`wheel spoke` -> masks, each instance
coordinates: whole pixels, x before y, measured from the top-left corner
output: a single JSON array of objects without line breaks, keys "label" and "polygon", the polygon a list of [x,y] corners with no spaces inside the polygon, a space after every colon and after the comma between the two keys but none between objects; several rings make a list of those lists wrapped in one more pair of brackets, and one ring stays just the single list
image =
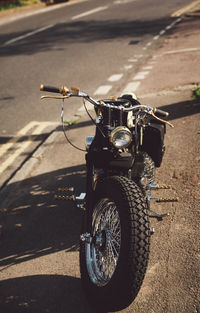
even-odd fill
[{"label": "wheel spoke", "polygon": [[90,244],[90,258],[87,259],[90,265],[89,268],[92,269],[90,274],[93,280],[99,285],[105,285],[109,282],[113,275],[115,271],[118,261],[121,243],[121,228],[119,216],[115,203],[107,199],[102,199],[97,205],[94,211],[93,216],[92,224],[93,230],[93,237],[97,238],[94,242]]}]

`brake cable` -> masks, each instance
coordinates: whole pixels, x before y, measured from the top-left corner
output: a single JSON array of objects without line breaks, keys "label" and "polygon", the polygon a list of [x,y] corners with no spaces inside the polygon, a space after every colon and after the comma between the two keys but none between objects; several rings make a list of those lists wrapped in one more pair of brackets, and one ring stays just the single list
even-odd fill
[{"label": "brake cable", "polygon": [[86,150],[78,147],[71,142],[66,133],[64,122],[63,118],[64,116],[64,97],[62,100],[61,116],[61,118],[62,126],[64,134],[64,135],[68,143],[73,147],[78,150],[83,152],[87,152]]}]

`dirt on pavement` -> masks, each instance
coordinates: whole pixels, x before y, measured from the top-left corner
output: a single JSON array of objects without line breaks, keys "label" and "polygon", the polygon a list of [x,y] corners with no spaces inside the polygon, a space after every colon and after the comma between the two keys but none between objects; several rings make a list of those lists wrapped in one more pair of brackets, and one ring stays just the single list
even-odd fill
[{"label": "dirt on pavement", "polygon": [[[200,276],[199,226],[200,214],[200,103],[192,99],[192,88],[198,85],[200,78],[198,67],[200,63],[200,44],[199,40],[200,18],[187,18],[177,25],[166,38],[165,42],[145,66],[153,66],[149,74],[143,81],[138,91],[142,103],[147,103],[163,109],[170,112],[169,122],[173,123],[174,128],[167,127],[167,131],[165,143],[166,151],[161,168],[157,172],[157,181],[164,184],[171,185],[171,189],[154,191],[154,196],[170,198],[178,196],[179,202],[152,205],[152,209],[158,212],[169,212],[170,216],[164,218],[162,222],[151,217],[151,224],[155,229],[155,233],[152,237],[149,265],[141,290],[133,303],[121,313],[200,313],[200,290],[199,286]],[[78,245],[81,222],[81,211],[75,207],[73,203],[53,200],[58,187],[74,185],[78,194],[84,187],[85,178],[84,153],[78,152],[65,142],[62,132],[58,129],[35,154],[21,177],[19,173],[10,183],[4,193],[5,200],[2,204],[2,209],[5,228],[1,236],[0,251],[0,311],[6,313],[22,312],[79,313],[89,313],[94,311],[86,301],[81,289],[78,254]],[[79,146],[84,146],[84,137],[94,134],[94,128],[85,115],[70,131],[70,139]]]}]

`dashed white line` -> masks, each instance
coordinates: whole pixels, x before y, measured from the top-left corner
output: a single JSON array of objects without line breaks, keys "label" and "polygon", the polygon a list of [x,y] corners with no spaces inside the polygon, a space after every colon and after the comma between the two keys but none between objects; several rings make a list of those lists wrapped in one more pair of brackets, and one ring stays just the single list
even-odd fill
[{"label": "dashed white line", "polygon": [[75,20],[89,15],[99,12],[108,8],[108,6],[101,6],[99,7],[98,7],[94,9],[87,11],[77,15],[74,16],[70,19]]},{"label": "dashed white line", "polygon": [[51,11],[56,10],[63,7],[67,6],[71,6],[77,4],[81,2],[85,2],[89,0],[77,0],[75,1],[69,1],[66,3],[56,4],[52,6],[46,7],[46,6],[43,8],[29,12],[17,15],[14,14],[13,16],[11,15],[10,17],[2,18],[0,22],[0,25],[7,24],[23,18],[45,13]]},{"label": "dashed white line", "polygon": [[111,75],[108,79],[108,81],[113,82],[120,80],[123,76],[123,74],[115,74]]},{"label": "dashed white line", "polygon": [[136,58],[132,58],[128,59],[128,62],[137,62],[139,60]]},{"label": "dashed white line", "polygon": [[[90,103],[87,102],[86,106],[87,108],[87,110],[93,110],[94,109],[94,105]],[[80,112],[85,111],[85,108],[83,104],[78,110]]]},{"label": "dashed white line", "polygon": [[15,42],[31,36],[38,33],[46,30],[53,27],[55,25],[53,24],[47,26],[34,30],[36,31],[33,31],[21,36],[19,36],[8,41],[3,44],[3,46],[6,46]]},{"label": "dashed white line", "polygon": [[146,45],[147,47],[152,45],[152,42],[148,42]]},{"label": "dashed white line", "polygon": [[135,55],[136,58],[142,58],[143,56],[143,54],[138,54],[140,55]]},{"label": "dashed white line", "polygon": [[143,70],[150,70],[154,67],[152,66],[148,65],[150,66],[145,66],[144,65]]},{"label": "dashed white line", "polygon": [[143,80],[149,73],[149,71],[142,71],[144,72],[140,72],[135,75],[133,79],[134,80]]},{"label": "dashed white line", "polygon": [[162,36],[164,33],[165,35],[166,30],[161,30],[159,34]]},{"label": "dashed white line", "polygon": [[103,85],[99,87],[98,87],[94,94],[95,95],[106,95],[112,88],[112,86],[110,85]]},{"label": "dashed white line", "polygon": [[164,29],[169,30],[174,26],[170,24],[171,25],[169,25]]},{"label": "dashed white line", "polygon": [[158,40],[160,37],[160,35],[157,35],[153,37],[153,40]]},{"label": "dashed white line", "polygon": [[135,92],[138,88],[140,86],[141,82],[137,81],[139,82],[132,82],[128,83],[124,90],[123,89],[123,93],[126,92]]},{"label": "dashed white line", "polygon": [[124,65],[124,69],[127,70],[131,69],[133,66],[134,65],[129,64],[131,65]]}]

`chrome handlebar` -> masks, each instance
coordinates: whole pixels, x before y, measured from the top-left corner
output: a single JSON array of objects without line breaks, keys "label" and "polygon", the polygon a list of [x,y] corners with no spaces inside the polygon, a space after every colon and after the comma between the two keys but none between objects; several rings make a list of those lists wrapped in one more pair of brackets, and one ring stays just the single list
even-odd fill
[{"label": "chrome handlebar", "polygon": [[[102,100],[97,101],[84,92],[82,92],[79,88],[75,87],[71,87],[70,90],[66,87],[64,86],[60,88],[49,86],[40,85],[40,91],[45,91],[50,92],[59,93],[62,95],[60,96],[42,96],[41,99],[45,99],[49,98],[54,99],[64,99],[62,100],[72,97],[79,97],[83,98],[88,101],[92,104],[97,107],[105,107],[126,112],[131,112],[129,111],[135,112],[138,114],[137,115],[141,112],[147,113],[157,120],[166,124],[170,126],[171,127],[175,127],[170,123],[162,119],[155,115],[156,114],[160,115],[158,116],[168,117],[169,113],[156,108],[154,108],[148,105],[142,105],[140,104],[136,105],[126,108],[125,107],[121,105],[117,106],[111,105],[113,104],[106,103]],[[128,100],[126,105],[130,104]]]}]

